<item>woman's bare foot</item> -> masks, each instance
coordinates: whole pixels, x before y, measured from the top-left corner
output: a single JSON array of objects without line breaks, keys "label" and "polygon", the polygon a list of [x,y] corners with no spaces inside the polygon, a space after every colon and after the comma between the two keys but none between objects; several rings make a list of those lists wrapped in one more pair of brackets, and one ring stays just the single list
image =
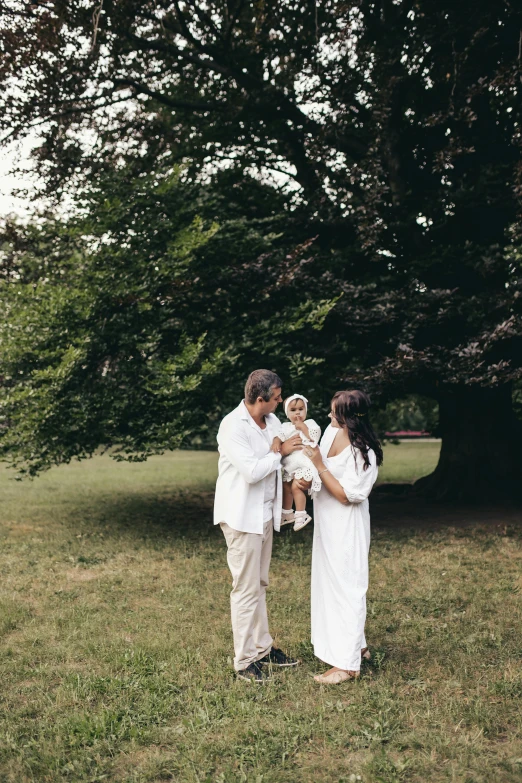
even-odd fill
[{"label": "woman's bare foot", "polygon": [[314,680],[323,684],[339,684],[347,680],[354,680],[360,677],[360,671],[343,670],[333,666],[331,669],[319,675],[314,676]]}]

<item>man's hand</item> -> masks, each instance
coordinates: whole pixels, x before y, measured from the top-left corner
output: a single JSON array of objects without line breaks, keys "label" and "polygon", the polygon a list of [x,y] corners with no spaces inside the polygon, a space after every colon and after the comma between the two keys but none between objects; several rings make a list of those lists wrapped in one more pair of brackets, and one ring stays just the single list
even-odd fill
[{"label": "man's hand", "polygon": [[287,456],[295,451],[303,448],[303,444],[300,436],[296,434],[287,440],[282,444],[280,452],[283,457]]},{"label": "man's hand", "polygon": [[279,453],[281,452],[282,440],[278,437],[276,436],[273,440],[270,450],[275,453]]}]

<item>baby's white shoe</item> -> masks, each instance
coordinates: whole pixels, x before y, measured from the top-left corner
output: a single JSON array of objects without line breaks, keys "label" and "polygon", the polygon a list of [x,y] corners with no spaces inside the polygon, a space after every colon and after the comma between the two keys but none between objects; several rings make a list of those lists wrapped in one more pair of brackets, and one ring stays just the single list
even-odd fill
[{"label": "baby's white shoe", "polygon": [[296,511],[295,514],[295,523],[293,528],[294,532],[301,530],[305,526],[312,520],[312,516],[308,515],[306,511]]},{"label": "baby's white shoe", "polygon": [[290,511],[283,510],[280,525],[281,527],[288,524],[292,524],[295,520],[295,515],[293,511],[294,510],[288,510]]}]

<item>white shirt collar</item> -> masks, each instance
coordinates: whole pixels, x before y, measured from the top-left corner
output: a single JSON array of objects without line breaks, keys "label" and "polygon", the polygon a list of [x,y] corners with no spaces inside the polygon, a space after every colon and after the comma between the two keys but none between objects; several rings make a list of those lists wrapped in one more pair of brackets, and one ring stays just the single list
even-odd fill
[{"label": "white shirt collar", "polygon": [[[262,429],[255,421],[249,412],[245,402],[245,400],[243,400],[240,405],[240,415],[241,419],[246,420],[252,427],[256,428],[259,432],[264,433],[266,432],[266,428]],[[265,417],[265,423],[268,428],[268,421],[270,414]]]}]

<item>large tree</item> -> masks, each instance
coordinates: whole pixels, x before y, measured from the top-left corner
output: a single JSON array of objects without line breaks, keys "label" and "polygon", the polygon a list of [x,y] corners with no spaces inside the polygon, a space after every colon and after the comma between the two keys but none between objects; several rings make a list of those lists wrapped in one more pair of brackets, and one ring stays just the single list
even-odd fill
[{"label": "large tree", "polygon": [[[219,415],[237,404],[237,391],[251,366],[285,364],[285,377],[300,375],[307,389],[317,386],[318,344],[310,355],[310,333],[318,333],[335,301],[302,298],[290,282],[307,256],[309,244],[289,247],[278,229],[277,204],[266,200],[266,188],[248,180],[227,202],[227,216],[218,224],[200,215],[221,211],[218,199],[208,190],[181,182],[178,173],[132,178],[126,170],[98,180],[97,187],[84,194],[85,215],[62,221],[48,217],[34,226],[8,222],[1,236],[2,276],[0,283],[0,343],[2,382],[0,389],[0,454],[23,474],[33,475],[54,464],[92,455],[99,447],[110,448],[114,458],[142,459],[161,450],[214,439]],[[246,201],[256,202],[257,217],[247,220],[243,215]],[[264,199],[266,217],[259,217]]]},{"label": "large tree", "polygon": [[14,137],[37,125],[43,141],[37,153],[40,174],[50,194],[75,193],[80,200],[88,182],[122,166],[147,175],[184,162],[186,179],[205,181],[227,168],[226,187],[249,172],[273,186],[289,241],[314,240],[313,255],[300,269],[298,289],[328,303],[341,294],[326,318],[320,340],[312,340],[316,358],[325,358],[325,378],[365,381],[384,397],[416,391],[439,400],[443,443],[439,466],[424,488],[442,496],[511,489],[519,480],[522,458],[518,425],[511,406],[511,386],[522,374],[520,215],[522,175],[520,152],[522,11],[513,3],[388,0],[380,2],[169,2],[118,1],[37,3],[31,6],[11,0],[3,11],[2,124]]}]

